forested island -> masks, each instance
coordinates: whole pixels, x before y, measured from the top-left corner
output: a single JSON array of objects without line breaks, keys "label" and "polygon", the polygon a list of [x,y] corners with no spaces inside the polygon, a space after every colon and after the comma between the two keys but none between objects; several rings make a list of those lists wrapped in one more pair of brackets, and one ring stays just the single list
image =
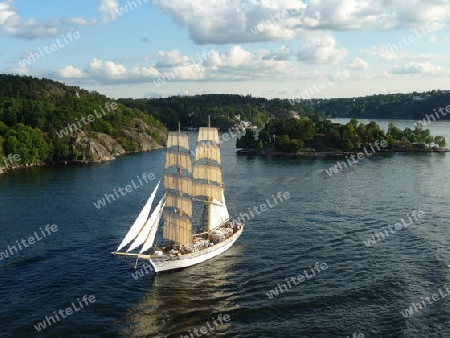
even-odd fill
[{"label": "forested island", "polygon": [[110,160],[121,154],[162,148],[165,143],[167,131],[163,124],[154,117],[135,108],[129,108],[97,92],[84,90],[78,87],[67,86],[61,83],[48,79],[37,79],[32,77],[9,75],[0,75],[0,172],[20,167],[53,163],[86,163]]},{"label": "forested island", "polygon": [[377,146],[377,152],[428,152],[433,151],[444,152],[446,143],[445,138],[441,136],[432,136],[429,130],[417,124],[414,130],[407,128],[400,130],[393,122],[389,124],[388,129],[385,133],[375,121],[365,124],[353,119],[347,124],[334,123],[329,120],[314,122],[308,118],[288,119],[283,120],[273,119],[267,123],[263,129],[258,132],[247,128],[245,135],[236,141],[236,147],[242,149],[240,153],[277,154],[293,154],[309,156],[337,155],[345,153],[356,153],[366,148]]}]

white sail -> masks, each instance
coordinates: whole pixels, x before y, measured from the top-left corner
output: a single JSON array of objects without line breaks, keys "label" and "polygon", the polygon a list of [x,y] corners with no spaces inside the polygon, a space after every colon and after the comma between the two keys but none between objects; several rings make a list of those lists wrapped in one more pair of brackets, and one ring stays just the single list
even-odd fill
[{"label": "white sail", "polygon": [[198,197],[205,196],[209,198],[214,198],[217,200],[221,201],[223,188],[222,186],[210,184],[199,182],[193,182],[192,189],[192,194],[194,197]]},{"label": "white sail", "polygon": [[219,165],[221,164],[220,155],[220,147],[218,144],[202,143],[198,143],[196,147],[195,156],[195,160],[197,161],[203,159],[208,159],[216,161]]},{"label": "white sail", "polygon": [[192,243],[192,220],[188,217],[179,215],[169,210],[165,210],[163,214],[164,216],[164,238],[171,240],[186,246]]},{"label": "white sail", "polygon": [[180,147],[185,149],[188,153],[189,151],[189,143],[187,134],[178,132],[169,132],[168,137],[167,145],[167,149],[169,149],[174,146]]},{"label": "white sail", "polygon": [[195,163],[193,169],[193,178],[196,179],[202,179],[215,182],[219,184],[223,184],[222,179],[222,171],[220,167],[213,166],[205,164],[199,164]]},{"label": "white sail", "polygon": [[[165,203],[161,204],[161,202],[160,202],[152,215],[147,223],[151,223],[151,229],[143,246],[140,252],[141,253],[142,253],[147,250],[153,245],[158,227],[158,225],[162,215],[162,211],[165,205]],[[153,215],[157,215],[154,218]]]},{"label": "white sail", "polygon": [[156,192],[159,186],[160,182],[158,182],[158,183],[144,207],[132,226],[128,232],[120,245],[116,251],[119,251],[138,235],[142,228],[146,222],[151,209],[152,204],[154,199],[156,195]]},{"label": "white sail", "polygon": [[139,234],[127,250],[127,252],[129,252],[143,244],[147,239],[147,238],[153,227],[156,219],[161,211],[160,209],[164,203],[164,196],[159,202],[157,206],[150,217],[147,221],[142,229],[139,233]]},{"label": "white sail", "polygon": [[205,141],[211,141],[216,144],[219,144],[218,130],[216,128],[206,127],[201,127],[199,130],[199,132],[197,140],[198,142]]},{"label": "white sail", "polygon": [[190,172],[192,170],[191,167],[192,166],[190,157],[189,153],[185,152],[186,153],[178,152],[172,152],[168,151],[166,155],[166,159],[165,166],[166,169],[170,167],[176,165],[174,166],[180,167]]},{"label": "white sail", "polygon": [[225,204],[225,198],[222,190],[222,195],[223,203],[213,197],[212,202],[210,206],[211,210],[210,211],[210,216],[211,218],[209,224],[209,230],[212,230],[226,222],[229,218],[229,214],[227,208]]}]

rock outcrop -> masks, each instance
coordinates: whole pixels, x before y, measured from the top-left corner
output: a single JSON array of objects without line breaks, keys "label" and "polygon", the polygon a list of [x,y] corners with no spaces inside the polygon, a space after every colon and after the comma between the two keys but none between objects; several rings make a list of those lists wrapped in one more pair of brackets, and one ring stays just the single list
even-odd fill
[{"label": "rock outcrop", "polygon": [[[165,140],[167,135],[148,125],[140,119],[135,119],[135,128],[129,127],[122,128],[123,137],[118,140],[106,134],[98,132],[77,130],[74,133],[70,144],[71,150],[77,157],[71,162],[82,163],[87,163],[108,161],[113,160],[117,157],[128,152],[143,152],[163,148],[163,146],[154,139],[150,134],[156,135],[160,139]],[[120,144],[120,140],[127,143],[132,142],[136,149],[132,151],[128,151]]]}]

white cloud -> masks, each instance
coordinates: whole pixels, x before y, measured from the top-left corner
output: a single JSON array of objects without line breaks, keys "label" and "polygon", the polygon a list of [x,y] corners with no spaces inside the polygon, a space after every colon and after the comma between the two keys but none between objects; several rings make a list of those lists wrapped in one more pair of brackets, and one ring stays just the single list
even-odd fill
[{"label": "white cloud", "polygon": [[73,78],[71,79],[77,78],[81,78],[85,77],[85,74],[80,70],[69,65],[62,69],[57,71],[58,76],[61,78]]},{"label": "white cloud", "polygon": [[111,79],[123,77],[125,76],[127,72],[125,66],[116,64],[111,61],[102,61],[95,58],[90,62],[87,68],[86,72],[91,75],[94,75],[104,79]]},{"label": "white cloud", "polygon": [[71,24],[83,26],[87,26],[92,25],[97,23],[97,21],[95,18],[91,20],[90,21],[80,17],[76,17],[71,19],[66,19],[65,18],[64,23],[71,25]]},{"label": "white cloud", "polygon": [[339,63],[347,54],[347,50],[344,48],[339,48],[336,41],[334,37],[328,34],[323,34],[319,36],[314,38],[310,38],[309,42],[300,47],[298,54],[298,59],[304,61],[315,64],[332,64]]},{"label": "white cloud", "polygon": [[355,59],[349,64],[350,68],[355,69],[365,69],[369,68],[369,63],[361,58],[357,57],[355,57]]},{"label": "white cloud", "polygon": [[306,32],[317,31],[375,30],[400,29],[398,28],[427,29],[426,23],[434,22],[441,27],[450,15],[450,3],[442,0],[431,0],[426,3],[418,0],[401,0],[390,2],[383,0],[315,0],[308,6],[298,0],[198,0],[194,1],[182,0],[153,0],[154,5],[170,15],[177,23],[188,28],[191,39],[197,44],[229,44],[262,41],[285,41],[305,36]]},{"label": "white cloud", "polygon": [[168,70],[171,74],[174,74],[175,80],[197,80],[204,79],[205,77],[205,69],[203,66],[196,64],[189,64],[191,65],[178,66]]},{"label": "white cloud", "polygon": [[385,79],[389,79],[393,77],[393,76],[389,71],[385,70],[384,70],[380,72],[379,77]]},{"label": "white cloud", "polygon": [[103,61],[95,58],[82,70],[74,67],[70,65],[66,66],[56,72],[56,76],[61,79],[79,79],[83,78],[100,82],[106,82],[112,80],[120,82],[133,82],[138,79],[140,80],[135,82],[142,82],[142,79],[149,81],[156,78],[160,75],[159,71],[153,67],[136,66],[129,69],[122,65],[114,63],[113,61]]},{"label": "white cloud", "polygon": [[304,70],[292,62],[286,60],[291,51],[290,47],[283,46],[277,51],[262,49],[251,52],[238,45],[236,45],[222,53],[215,50],[209,50],[195,57],[190,57],[182,54],[179,50],[169,51],[161,51],[157,53],[159,60],[153,65],[135,65],[130,67],[111,61],[106,61],[95,58],[82,70],[69,65],[55,72],[59,79],[83,79],[91,81],[107,82],[111,80],[122,82],[150,82],[161,76],[166,76],[172,81],[185,81],[189,80],[200,81],[209,81],[232,80],[238,81],[249,80],[256,80],[278,81],[309,77],[314,77],[315,73],[310,70]]},{"label": "white cloud", "polygon": [[268,60],[283,61],[287,61],[291,59],[291,56],[295,54],[293,50],[290,46],[282,45],[279,51],[271,51],[266,55],[262,57],[262,60]]},{"label": "white cloud", "polygon": [[192,58],[182,55],[180,51],[178,50],[175,50],[171,51],[160,51],[157,53],[159,58],[159,62],[157,63],[156,67],[170,67],[182,65],[185,65],[189,63],[192,63]]},{"label": "white cloud", "polygon": [[[239,45],[235,45],[224,53],[213,51],[212,56],[203,63],[209,70],[211,79],[233,80],[240,81],[249,79],[256,80],[263,80],[275,81],[290,78],[299,73],[298,67],[291,62],[283,60],[278,61],[273,57],[278,52],[263,49],[252,52],[246,50]],[[286,52],[286,47],[282,47],[280,53],[282,54]]]},{"label": "white cloud", "polygon": [[396,45],[392,44],[391,46],[375,46],[368,50],[361,50],[365,54],[373,57],[377,60],[392,61],[419,61],[430,60],[435,58],[439,55],[430,53],[420,54],[412,54],[406,51],[399,49]]},{"label": "white cloud", "polygon": [[5,35],[32,40],[41,38],[54,37],[71,30],[68,26],[73,25],[91,25],[98,22],[94,19],[90,21],[80,17],[76,17],[71,19],[53,19],[47,22],[39,22],[32,18],[25,20],[17,13],[13,7],[13,0],[8,1],[10,2],[0,2],[0,35]]},{"label": "white cloud", "polygon": [[450,75],[450,70],[444,68],[440,66],[436,66],[431,63],[427,61],[428,62],[419,63],[411,62],[407,64],[400,66],[396,66],[389,72],[392,74],[411,74],[434,75]]},{"label": "white cloud", "polygon": [[140,67],[136,66],[127,73],[131,76],[135,78],[150,78],[152,79],[158,77],[161,73],[156,69],[152,67]]},{"label": "white cloud", "polygon": [[118,4],[118,0],[101,0],[101,3],[99,9],[103,16],[102,17],[102,22],[105,23],[112,21],[113,21],[117,18],[118,14],[119,5]]},{"label": "white cloud", "polygon": [[[207,44],[212,43],[221,44],[251,42],[256,41],[287,40],[292,39],[299,35],[302,30],[300,22],[307,5],[301,1],[295,0],[266,0],[259,2],[253,0],[245,3],[240,0],[198,0],[194,2],[185,0],[154,0],[153,4],[171,16],[178,24],[187,25],[191,39],[198,44]],[[263,28],[260,32],[256,29],[258,25]]]}]

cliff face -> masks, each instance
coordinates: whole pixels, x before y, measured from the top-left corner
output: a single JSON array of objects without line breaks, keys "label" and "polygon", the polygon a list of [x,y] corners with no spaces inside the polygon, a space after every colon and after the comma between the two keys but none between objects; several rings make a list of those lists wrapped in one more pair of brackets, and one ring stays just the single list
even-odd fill
[{"label": "cliff face", "polygon": [[71,150],[78,156],[71,162],[82,162],[80,163],[99,162],[113,160],[118,156],[125,153],[125,151],[122,146],[108,135],[102,133],[77,131],[73,136],[71,143]]},{"label": "cliff face", "polygon": [[136,147],[135,152],[143,152],[163,148],[150,134],[155,133],[159,139],[165,140],[166,136],[163,132],[149,126],[140,119],[135,119],[136,128],[127,127],[123,128],[122,133],[124,136],[118,141],[112,137],[103,133],[91,131],[74,131],[70,144],[71,149],[77,158],[71,162],[81,163],[100,162],[113,160],[118,156],[127,153],[119,141],[124,142],[134,142]]}]

